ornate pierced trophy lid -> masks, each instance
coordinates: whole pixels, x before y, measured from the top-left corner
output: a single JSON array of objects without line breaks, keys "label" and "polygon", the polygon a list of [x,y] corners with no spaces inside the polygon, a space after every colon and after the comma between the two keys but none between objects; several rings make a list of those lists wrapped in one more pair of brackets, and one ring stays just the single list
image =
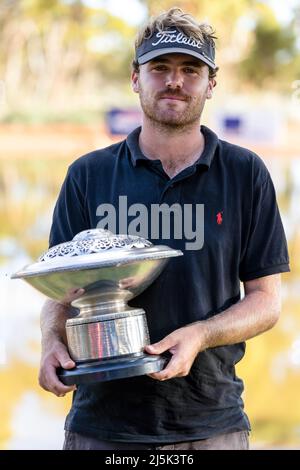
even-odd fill
[{"label": "ornate pierced trophy lid", "polygon": [[154,245],[148,240],[138,236],[121,234],[117,235],[107,230],[101,229],[90,229],[78,233],[71,241],[59,244],[52,247],[39,257],[37,262],[24,267],[22,270],[12,275],[12,278],[22,278],[64,271],[72,271],[114,266],[118,266],[144,260],[158,259],[174,257],[182,255],[182,252],[163,245]]}]

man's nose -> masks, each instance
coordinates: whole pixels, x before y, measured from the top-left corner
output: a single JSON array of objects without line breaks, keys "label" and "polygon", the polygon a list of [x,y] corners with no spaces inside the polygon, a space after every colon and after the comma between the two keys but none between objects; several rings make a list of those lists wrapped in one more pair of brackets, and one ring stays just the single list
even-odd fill
[{"label": "man's nose", "polygon": [[182,88],[183,84],[183,77],[180,71],[176,70],[172,70],[174,71],[170,71],[166,79],[166,86],[171,89],[173,89]]}]

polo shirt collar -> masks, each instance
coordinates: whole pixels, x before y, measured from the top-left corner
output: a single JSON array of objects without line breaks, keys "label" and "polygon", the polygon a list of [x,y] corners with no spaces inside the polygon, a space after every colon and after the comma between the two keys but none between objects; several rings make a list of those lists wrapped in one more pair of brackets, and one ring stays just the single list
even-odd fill
[{"label": "polo shirt collar", "polygon": [[[217,135],[211,130],[205,126],[201,124],[201,132],[203,133],[205,141],[205,146],[203,151],[199,159],[195,162],[193,166],[197,166],[200,165],[209,168],[212,162],[219,141]],[[127,136],[126,141],[127,146],[130,152],[130,156],[133,166],[136,166],[138,162],[145,163],[154,162],[159,160],[153,160],[146,157],[142,152],[139,146],[139,135],[141,131],[141,127],[138,127]]]}]

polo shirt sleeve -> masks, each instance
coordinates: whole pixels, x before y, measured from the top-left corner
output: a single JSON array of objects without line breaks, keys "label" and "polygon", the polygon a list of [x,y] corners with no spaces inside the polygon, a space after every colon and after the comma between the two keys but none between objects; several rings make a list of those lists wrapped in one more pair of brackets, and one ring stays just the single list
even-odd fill
[{"label": "polo shirt sleeve", "polygon": [[246,242],[240,262],[239,270],[240,280],[244,282],[261,277],[290,271],[287,244],[285,235],[276,199],[275,189],[273,183],[269,174],[266,169],[263,182],[257,181],[254,188],[252,202],[252,207],[250,210],[250,221],[248,220],[248,235],[246,238]]},{"label": "polo shirt sleeve", "polygon": [[52,223],[49,240],[49,247],[71,240],[79,232],[90,228],[87,219],[87,213],[85,209],[85,180],[80,171],[71,165],[61,188],[54,210]]}]

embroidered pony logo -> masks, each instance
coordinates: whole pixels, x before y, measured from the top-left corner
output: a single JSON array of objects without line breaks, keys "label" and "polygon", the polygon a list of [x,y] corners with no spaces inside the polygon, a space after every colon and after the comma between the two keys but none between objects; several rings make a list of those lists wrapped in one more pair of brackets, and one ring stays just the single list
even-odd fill
[{"label": "embroidered pony logo", "polygon": [[221,225],[223,221],[223,216],[222,218],[223,211],[219,212],[218,212],[216,216],[217,224],[220,225]]}]

